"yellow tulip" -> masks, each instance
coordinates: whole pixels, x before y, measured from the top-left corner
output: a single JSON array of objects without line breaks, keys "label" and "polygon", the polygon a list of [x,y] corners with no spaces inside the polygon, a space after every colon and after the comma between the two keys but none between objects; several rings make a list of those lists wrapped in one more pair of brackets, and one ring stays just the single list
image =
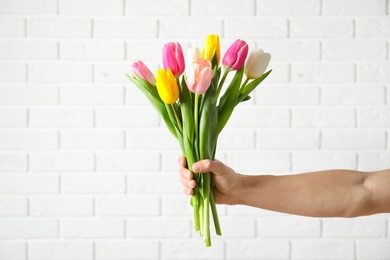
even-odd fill
[{"label": "yellow tulip", "polygon": [[167,104],[172,104],[176,102],[179,97],[179,88],[177,84],[176,79],[170,69],[165,70],[161,68],[157,70],[156,77],[156,84],[159,95],[162,100]]},{"label": "yellow tulip", "polygon": [[210,34],[206,39],[204,47],[202,51],[202,58],[205,59],[211,60],[215,52],[217,60],[217,61],[219,65],[220,59],[220,45],[219,36],[214,34]]}]

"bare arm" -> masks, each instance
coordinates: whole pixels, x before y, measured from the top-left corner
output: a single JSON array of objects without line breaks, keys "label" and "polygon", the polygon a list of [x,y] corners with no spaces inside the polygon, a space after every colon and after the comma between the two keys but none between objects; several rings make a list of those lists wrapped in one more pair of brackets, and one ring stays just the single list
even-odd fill
[{"label": "bare arm", "polygon": [[[205,160],[194,164],[193,168],[200,172],[213,172],[213,180],[216,186],[215,193],[217,203],[234,205],[239,204],[292,214],[317,217],[354,217],[379,213],[390,212],[390,169],[376,172],[365,172],[346,170],[332,170],[281,176],[265,175],[252,176],[235,173],[232,169],[220,162],[216,161]],[[182,157],[179,161],[181,178],[186,194],[191,194],[196,184],[192,179],[192,173],[185,168],[185,162]]]}]

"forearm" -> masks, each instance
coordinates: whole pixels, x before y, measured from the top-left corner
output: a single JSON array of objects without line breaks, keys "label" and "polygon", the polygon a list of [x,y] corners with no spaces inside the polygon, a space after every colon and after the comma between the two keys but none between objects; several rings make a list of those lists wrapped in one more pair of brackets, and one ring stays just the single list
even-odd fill
[{"label": "forearm", "polygon": [[236,194],[237,203],[275,211],[299,215],[318,217],[351,217],[376,213],[377,212],[370,212],[371,199],[371,195],[364,185],[365,181],[371,173],[345,170],[331,170],[329,171],[324,171],[291,175],[277,176],[266,175],[254,176],[240,176],[240,184]]}]

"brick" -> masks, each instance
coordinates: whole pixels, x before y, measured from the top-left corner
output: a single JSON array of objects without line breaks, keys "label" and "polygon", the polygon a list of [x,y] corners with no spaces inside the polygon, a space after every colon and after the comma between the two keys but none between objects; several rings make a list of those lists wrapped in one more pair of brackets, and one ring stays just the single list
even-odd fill
[{"label": "brick", "polygon": [[115,238],[124,238],[125,220],[121,219],[87,218],[89,219],[63,219],[61,222],[61,233],[63,238],[73,239],[90,238],[98,239],[102,238],[106,239]]},{"label": "brick", "polygon": [[27,125],[27,109],[15,108],[0,108],[0,127],[26,127]]},{"label": "brick", "polygon": [[[154,39],[150,40],[137,40],[127,41],[126,46],[127,59],[135,61],[138,60],[142,60],[149,68],[153,73],[161,66],[162,58],[162,52],[163,46],[168,42],[164,40]],[[187,49],[191,46],[190,41],[182,39],[184,40],[180,40],[180,44],[185,55]]]},{"label": "brick", "polygon": [[388,239],[359,239],[356,241],[357,255],[357,259],[367,260],[374,259],[388,259],[390,256],[390,247],[388,246],[390,242],[390,239],[386,238]]},{"label": "brick", "polygon": [[90,108],[65,108],[63,107],[59,108],[55,107],[51,108],[45,107],[47,108],[34,108],[30,109],[30,113],[29,122],[31,127],[92,127],[94,123],[93,120],[93,110]]},{"label": "brick", "polygon": [[323,42],[323,54],[324,60],[350,60],[354,61],[359,60],[386,60],[387,46],[386,41],[374,40],[331,40]]},{"label": "brick", "polygon": [[28,159],[27,154],[21,153],[0,153],[0,172],[4,172],[8,173],[11,172],[26,172],[28,168]]},{"label": "brick", "polygon": [[293,237],[297,238],[306,237],[304,238],[313,237],[317,237],[317,238],[321,236],[321,221],[320,219],[300,217],[288,217],[286,218],[261,218],[257,219],[257,236],[264,238],[280,238]]},{"label": "brick", "polygon": [[179,143],[175,139],[170,132],[165,129],[133,129],[135,130],[130,130],[126,132],[126,148],[133,150],[145,149],[158,150],[176,149],[179,147]]},{"label": "brick", "polygon": [[[161,1],[157,2],[152,0],[139,1],[129,0],[125,0],[125,7],[126,5],[125,11],[126,15],[134,17],[135,16],[185,16],[189,14],[189,0],[179,0]],[[153,6],[153,8],[150,7]]]},{"label": "brick", "polygon": [[290,21],[290,34],[291,38],[352,38],[354,35],[354,24],[352,19],[342,18],[291,18]]},{"label": "brick", "polygon": [[61,104],[66,105],[122,105],[124,102],[124,88],[121,86],[106,86],[80,87],[66,86],[60,88],[60,94]]},{"label": "brick", "polygon": [[23,106],[30,105],[54,105],[58,104],[58,88],[51,86],[44,86],[34,85],[24,86],[20,86],[14,85],[16,86],[0,86],[0,105],[25,105]]},{"label": "brick", "polygon": [[358,155],[359,160],[358,169],[362,171],[375,171],[385,169],[390,169],[390,153],[388,152],[359,152]]},{"label": "brick", "polygon": [[3,0],[0,5],[0,14],[27,14],[31,15],[40,14],[57,14],[57,8],[58,8],[56,0],[38,0],[33,2],[26,0]]},{"label": "brick", "polygon": [[51,239],[58,238],[58,221],[53,219],[0,219],[0,238],[3,239]]},{"label": "brick", "polygon": [[101,127],[149,127],[158,126],[160,117],[151,105],[146,106],[134,107],[124,107],[96,108],[96,126]]},{"label": "brick", "polygon": [[210,17],[205,18],[165,18],[160,20],[159,35],[160,37],[175,40],[173,39],[178,39],[199,38],[204,39],[207,35],[211,33],[215,34],[222,35],[223,31],[223,20],[221,19]]},{"label": "brick", "polygon": [[366,0],[362,0],[354,1],[350,0],[341,2],[336,0],[325,0],[323,3],[323,13],[326,15],[341,15],[345,16],[352,15],[386,15],[386,0],[378,0],[374,1]]},{"label": "brick", "polygon": [[386,106],[378,106],[376,107],[362,107],[358,109],[358,125],[362,127],[389,127],[390,125],[390,107]]},{"label": "brick", "polygon": [[228,159],[227,161],[228,165],[240,172],[251,172],[259,174],[263,172],[286,172],[290,170],[291,166],[291,162],[290,153],[286,152],[262,152],[256,151],[252,152],[246,151],[239,152],[232,152],[228,155]]},{"label": "brick", "polygon": [[25,40],[4,40],[0,42],[0,59],[3,60],[56,60],[58,57],[58,46],[57,42],[53,41],[47,41]]},{"label": "brick", "polygon": [[272,59],[268,68],[268,69],[272,69],[272,73],[269,75],[265,81],[266,84],[271,83],[289,83],[290,81],[290,74],[291,74],[290,70],[290,65],[286,63],[278,62],[274,62]]},{"label": "brick", "polygon": [[[219,218],[221,227],[223,233],[223,237],[227,239],[232,238],[240,238],[242,239],[253,238],[257,235],[256,232],[256,224],[255,220],[251,218],[247,218],[243,217],[243,218],[221,217]],[[213,225],[212,221],[210,225]]]},{"label": "brick", "polygon": [[293,170],[297,172],[310,171],[316,171],[328,169],[349,169],[353,170],[357,168],[357,158],[356,153],[352,152],[343,152],[337,151],[333,152],[325,151],[320,151],[316,152],[310,151],[312,152],[293,152]]},{"label": "brick", "polygon": [[[23,82],[27,81],[27,65],[23,63],[4,62],[0,62],[0,69],[2,72],[0,75],[0,82]],[[3,85],[0,90],[1,92],[1,89],[5,87]],[[0,95],[1,98],[3,96],[1,95]],[[3,97],[1,100],[2,100],[3,103]]]},{"label": "brick", "polygon": [[5,17],[1,17],[0,20],[0,37],[24,37],[25,33],[25,21],[23,18]]},{"label": "brick", "polygon": [[[255,11],[254,1],[243,1],[235,0],[227,2],[222,0],[219,0],[211,2],[206,0],[199,1],[190,1],[191,7],[191,16],[215,16],[215,10],[218,10],[218,15],[223,16],[253,16]],[[207,6],[207,8],[204,7]]]},{"label": "brick", "polygon": [[165,195],[162,197],[161,206],[161,215],[163,216],[174,217],[180,217],[178,216],[187,217],[192,217],[193,215],[193,208],[190,204],[190,197],[188,196],[184,196],[181,194],[179,195]]},{"label": "brick", "polygon": [[259,239],[241,240],[236,240],[228,241],[226,247],[226,254],[229,259],[235,259],[239,260],[248,259],[288,259],[290,254],[290,248],[289,241],[280,239],[276,240],[268,239],[267,240]]},{"label": "brick", "polygon": [[382,238],[386,236],[386,218],[370,218],[366,218],[346,219],[339,218],[335,219],[327,219],[323,220],[323,236],[327,238],[341,238],[370,237],[382,237]]},{"label": "brick", "polygon": [[272,85],[263,86],[265,87],[260,86],[255,95],[256,99],[256,104],[261,105],[267,105],[271,106],[274,105],[278,105],[297,106],[302,105],[306,106],[311,105],[320,105],[320,88],[315,86],[300,86],[292,84],[286,85],[282,85],[272,84]]},{"label": "brick", "polygon": [[100,150],[115,150],[124,149],[125,136],[123,131],[119,130],[92,130],[94,131],[86,130],[79,130],[77,131],[71,130],[67,131],[62,131],[60,135],[61,145],[61,149],[70,150],[83,150],[87,149]]},{"label": "brick", "polygon": [[2,258],[6,259],[19,260],[23,260],[27,259],[26,246],[24,242],[17,242],[3,241],[1,242],[0,243],[0,250]]},{"label": "brick", "polygon": [[127,237],[132,238],[138,239],[143,238],[154,238],[152,239],[161,238],[176,238],[190,238],[190,233],[192,227],[189,219],[185,218],[144,218],[133,218],[127,221]]},{"label": "brick", "polygon": [[321,3],[319,0],[313,1],[308,0],[290,1],[276,0],[278,1],[266,0],[257,0],[257,14],[262,16],[267,15],[319,15],[321,11]]},{"label": "brick", "polygon": [[230,149],[239,150],[250,150],[255,148],[255,135],[256,135],[255,131],[251,130],[243,129],[227,129],[224,131],[222,131],[218,138],[218,142],[217,149],[220,150],[232,150]]},{"label": "brick", "polygon": [[86,82],[91,82],[93,79],[93,65],[86,63],[75,62],[59,63],[31,63],[29,66],[29,76],[30,81],[35,82],[46,82],[50,83],[57,82],[67,83]]},{"label": "brick", "polygon": [[[287,38],[288,34],[288,24],[286,19],[268,18],[267,19],[263,18],[228,18],[225,22],[226,32],[224,36],[227,38],[239,38],[252,39],[275,38]],[[245,30],[242,29],[245,28]]]},{"label": "brick", "polygon": [[123,15],[124,10],[123,9],[123,0],[86,0],[81,3],[77,0],[59,0],[59,7],[60,5],[59,12],[60,14],[75,15],[106,15],[104,16],[115,15],[113,16]]},{"label": "brick", "polygon": [[[18,197],[0,197],[0,216],[4,217],[15,216],[26,216],[28,213],[28,207],[27,200],[26,198]],[[0,249],[1,247],[1,242],[0,244]],[[1,249],[0,252],[2,252]]]},{"label": "brick", "polygon": [[70,260],[83,259],[87,260],[88,259],[93,260],[93,242],[75,241],[33,241],[28,243],[29,255],[29,259],[54,260],[68,259]]},{"label": "brick", "polygon": [[301,63],[292,65],[291,80],[292,82],[297,83],[350,83],[355,81],[355,65],[352,63]]},{"label": "brick", "polygon": [[288,109],[279,107],[271,108],[266,108],[258,106],[243,106],[236,108],[228,122],[226,127],[238,127],[243,128],[250,127],[254,128],[265,127],[285,127],[289,126],[290,120],[290,115]]},{"label": "brick", "polygon": [[323,86],[321,92],[322,104],[327,105],[339,105],[343,106],[348,105],[380,105],[385,103],[385,86],[370,84],[372,85],[350,85],[346,85],[328,86]]},{"label": "brick", "polygon": [[390,69],[390,62],[363,62],[365,63],[360,63],[358,67],[357,78],[359,82],[375,82],[388,83],[390,80],[390,76],[388,72]]},{"label": "brick", "polygon": [[109,260],[113,259],[122,260],[138,260],[159,259],[159,241],[143,240],[145,241],[111,241],[95,242],[96,260]]},{"label": "brick", "polygon": [[87,38],[91,37],[92,33],[92,26],[91,19],[85,18],[75,18],[53,17],[30,17],[27,21],[27,34],[29,37],[46,38],[55,38],[59,37],[64,38]]},{"label": "brick", "polygon": [[166,239],[161,242],[161,248],[160,254],[164,256],[167,259],[175,260],[190,259],[196,260],[205,259],[215,260],[218,259],[223,259],[224,253],[224,246],[223,241],[217,240],[216,239],[212,240],[212,246],[204,250],[204,245],[201,241],[193,240],[180,240]]},{"label": "brick", "polygon": [[160,157],[159,153],[155,152],[141,152],[115,152],[97,153],[97,170],[105,172],[129,172],[138,171],[142,172],[153,171],[158,171],[160,168]]},{"label": "brick", "polygon": [[26,130],[7,130],[3,131],[0,131],[0,150],[49,150],[58,149],[58,133],[54,131]]},{"label": "brick", "polygon": [[92,198],[86,197],[33,197],[29,199],[29,208],[31,216],[90,216],[94,214],[94,202]]},{"label": "brick", "polygon": [[[128,85],[132,84],[126,76],[126,74],[130,74],[130,63],[128,62],[106,62],[104,63],[99,63],[95,65],[95,78],[96,82],[101,83],[123,83],[127,85]],[[108,87],[114,89],[113,93],[115,93],[118,91],[115,91],[117,87],[113,86]]]},{"label": "brick", "polygon": [[291,149],[295,150],[298,149],[318,149],[320,146],[320,132],[315,130],[273,130],[261,130],[257,132],[257,143],[256,147],[261,150],[268,149],[290,150]]},{"label": "brick", "polygon": [[98,174],[95,173],[91,174],[72,174],[62,176],[61,189],[62,193],[77,194],[116,194],[125,192],[125,177],[122,175],[110,175]]},{"label": "brick", "polygon": [[100,18],[94,19],[94,23],[93,34],[95,38],[105,38],[136,39],[134,40],[143,39],[152,39],[157,37],[158,33],[158,20],[152,17],[150,18]]},{"label": "brick", "polygon": [[[177,149],[177,151],[164,151],[162,154],[162,170],[166,172],[173,172],[177,171],[178,167],[178,161],[179,155],[181,155],[182,154],[181,149]],[[221,134],[223,135],[224,130]],[[219,148],[216,149],[219,150]]]},{"label": "brick", "polygon": [[96,40],[86,41],[76,41],[62,41],[60,44],[60,56],[62,60],[91,60],[95,61],[118,60],[123,60],[125,57],[125,47],[124,42],[118,41],[100,41]]},{"label": "brick", "polygon": [[160,209],[160,199],[155,196],[102,196],[97,198],[96,205],[96,211],[99,216],[155,216],[159,215]]},{"label": "brick", "polygon": [[321,128],[324,127],[354,127],[356,119],[356,111],[352,108],[319,107],[309,107],[305,108],[294,108],[292,111],[292,126],[295,127]]},{"label": "brick", "polygon": [[287,61],[310,60],[321,60],[321,43],[317,40],[304,40],[306,41],[298,40],[293,40],[289,39],[287,40],[262,40],[257,43],[258,48],[262,49],[266,52],[271,53],[272,57],[272,60],[279,61]]},{"label": "brick", "polygon": [[355,250],[354,241],[348,240],[330,240],[326,239],[316,240],[298,239],[292,241],[292,259],[299,259],[306,260],[318,258],[318,256],[321,256],[321,259],[325,259],[329,260],[336,259],[341,259],[350,260],[354,259],[354,252]]},{"label": "brick", "polygon": [[95,169],[94,164],[95,162],[93,154],[88,152],[66,152],[46,153],[43,152],[39,153],[34,153],[30,154],[30,171],[35,172],[77,172],[81,171],[83,172],[92,171]]},{"label": "brick", "polygon": [[322,133],[322,147],[325,149],[336,149],[340,150],[347,149],[382,149],[386,147],[386,135],[385,131],[379,130],[345,130],[341,131],[331,130],[324,130]]},{"label": "brick", "polygon": [[162,173],[152,174],[146,174],[148,175],[142,174],[132,173],[128,175],[127,182],[127,188],[129,193],[137,193],[160,194],[167,194],[171,193],[182,194],[182,187],[179,183],[177,173],[174,174],[166,174]]},{"label": "brick", "polygon": [[390,36],[390,20],[386,17],[385,16],[381,17],[377,17],[372,17],[356,18],[356,37],[359,38],[377,38],[388,39]]},{"label": "brick", "polygon": [[5,194],[22,194],[26,193],[31,194],[42,194],[59,193],[59,180],[58,176],[50,175],[39,175],[13,174],[11,175],[0,175],[0,193]]}]

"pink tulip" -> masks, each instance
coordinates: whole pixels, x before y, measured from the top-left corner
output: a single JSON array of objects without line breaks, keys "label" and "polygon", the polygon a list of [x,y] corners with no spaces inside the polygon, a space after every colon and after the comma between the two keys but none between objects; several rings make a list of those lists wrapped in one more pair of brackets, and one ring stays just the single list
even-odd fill
[{"label": "pink tulip", "polygon": [[132,64],[131,67],[132,72],[148,82],[153,85],[155,85],[155,78],[153,74],[142,61],[138,60],[138,61]]},{"label": "pink tulip", "polygon": [[173,74],[176,78],[180,76],[184,71],[185,67],[184,57],[182,49],[180,44],[171,42],[166,44],[165,44],[163,48],[163,65],[164,69],[170,68]]},{"label": "pink tulip", "polygon": [[243,65],[247,56],[248,52],[248,46],[246,42],[238,39],[231,45],[225,54],[223,58],[222,63],[228,71],[229,70],[239,70]]},{"label": "pink tulip", "polygon": [[189,90],[193,92],[198,94],[202,94],[206,92],[208,89],[211,83],[211,81],[214,75],[214,73],[211,67],[212,65],[210,61],[209,60],[197,59],[192,64],[191,68],[188,68],[187,73],[187,85]]}]

